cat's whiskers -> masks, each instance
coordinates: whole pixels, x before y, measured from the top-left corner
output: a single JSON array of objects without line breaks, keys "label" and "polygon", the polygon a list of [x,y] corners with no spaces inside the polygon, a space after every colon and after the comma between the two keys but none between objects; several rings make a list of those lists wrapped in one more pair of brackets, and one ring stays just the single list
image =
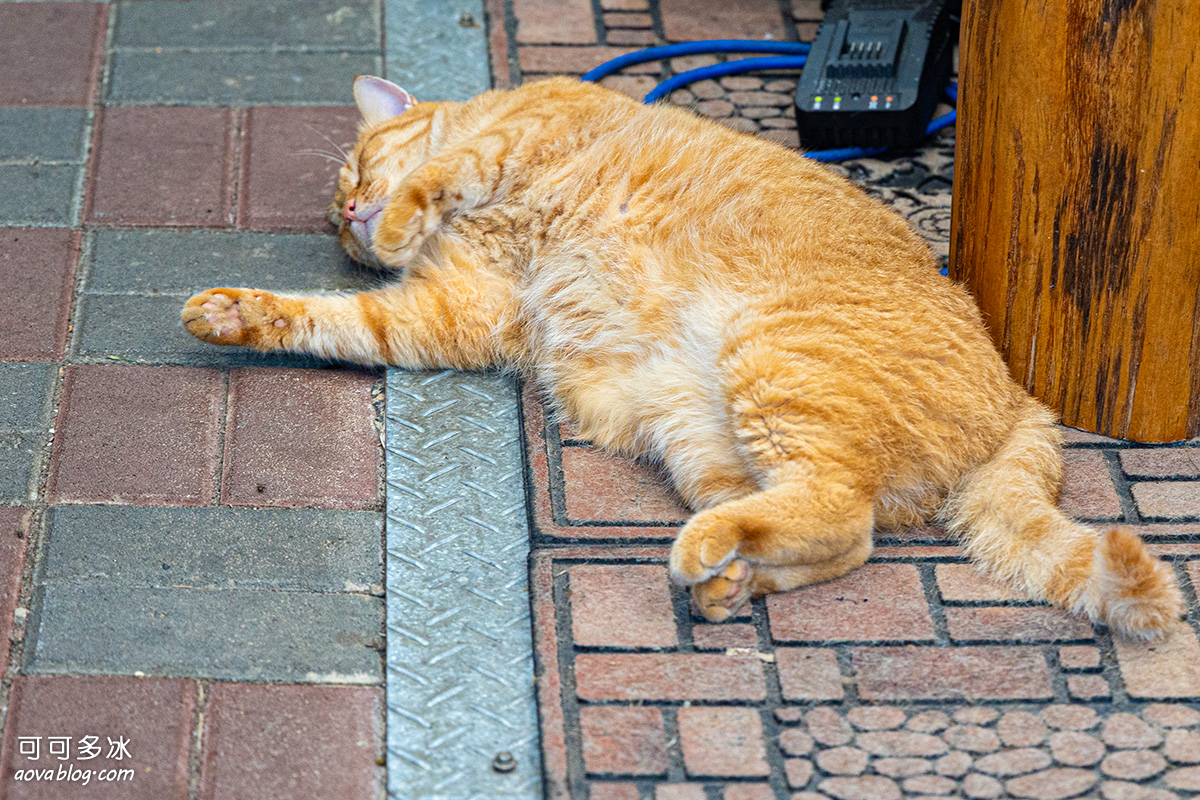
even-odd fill
[{"label": "cat's whiskers", "polygon": [[326,134],[320,130],[314,125],[310,123],[306,123],[306,126],[326,140],[342,157],[343,162],[349,160],[349,154],[345,149]]},{"label": "cat's whiskers", "polygon": [[305,150],[303,151],[295,151],[293,155],[308,156],[318,156],[326,159],[340,165],[344,163],[345,159],[332,154],[317,150]]}]

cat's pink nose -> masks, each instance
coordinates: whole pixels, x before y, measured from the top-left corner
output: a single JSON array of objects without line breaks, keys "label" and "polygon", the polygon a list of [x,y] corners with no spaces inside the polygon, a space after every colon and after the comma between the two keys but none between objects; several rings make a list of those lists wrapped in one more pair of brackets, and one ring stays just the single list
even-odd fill
[{"label": "cat's pink nose", "polygon": [[358,218],[355,212],[356,202],[353,198],[346,201],[343,213],[344,219],[349,222],[358,221]]}]

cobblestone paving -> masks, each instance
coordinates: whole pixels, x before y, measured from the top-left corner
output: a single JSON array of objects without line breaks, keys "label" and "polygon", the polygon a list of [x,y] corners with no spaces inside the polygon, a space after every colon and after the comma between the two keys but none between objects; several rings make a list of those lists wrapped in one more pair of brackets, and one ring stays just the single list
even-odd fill
[{"label": "cobblestone paving", "polygon": [[[964,559],[957,543],[936,526],[886,534],[868,565],[837,581],[755,601],[742,617],[718,626],[691,615],[686,593],[668,583],[665,548],[688,513],[658,470],[599,452],[542,404],[537,387],[527,386],[523,397],[535,548],[532,581],[548,797],[600,800],[724,800],[929,797],[1165,799],[1200,794],[1200,649],[1194,613],[1166,643],[1149,646],[1120,641],[1083,620],[1026,600],[989,581]],[[514,83],[556,73],[577,74],[631,47],[694,39],[736,37],[810,40],[821,15],[818,2],[755,0],[605,0],[590,2],[512,0],[504,38],[493,33],[493,67],[497,80]],[[1062,508],[1092,524],[1125,523],[1147,538],[1155,552],[1172,561],[1193,609],[1200,569],[1200,442],[1143,446],[1069,430]],[[916,152],[831,166],[897,209],[946,259],[954,150],[953,131],[947,129]],[[669,100],[735,129],[797,147],[791,99],[794,75],[731,76],[677,91]],[[693,56],[635,68],[604,83],[638,98],[669,74],[718,60]]]}]

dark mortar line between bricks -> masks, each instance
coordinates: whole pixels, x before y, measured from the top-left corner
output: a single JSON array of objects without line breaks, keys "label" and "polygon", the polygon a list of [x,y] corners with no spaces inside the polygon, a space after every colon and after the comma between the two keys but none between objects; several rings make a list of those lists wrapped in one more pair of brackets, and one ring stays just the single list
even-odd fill
[{"label": "dark mortar line between bricks", "polygon": [[[554,520],[559,528],[567,528],[587,529],[620,527],[625,528],[641,528],[650,530],[661,529],[674,529],[681,528],[684,523],[680,522],[657,522],[641,520],[622,521],[618,520],[579,520],[567,517]],[[566,482],[564,479],[562,489],[565,498],[565,490]]]},{"label": "dark mortar line between bricks", "polygon": [[[696,652],[693,632],[694,622],[691,607],[690,587],[682,587],[670,582],[669,587],[672,611],[675,621],[675,626],[677,641],[676,652],[691,653]],[[584,651],[584,648],[577,647],[577,651]],[[665,560],[657,563],[666,564]]]},{"label": "dark mortar line between bricks", "polygon": [[[647,4],[649,13],[651,18],[651,29],[656,40],[663,42],[667,42],[662,16],[660,0],[648,0]],[[664,62],[664,68],[660,75],[659,81],[669,69],[666,65],[669,62]]]},{"label": "dark mortar line between bricks", "polygon": [[217,428],[215,438],[216,448],[215,461],[211,478],[212,492],[212,501],[206,505],[210,507],[220,507],[224,477],[226,438],[232,406],[230,399],[230,369],[220,369],[221,378],[219,406],[217,414]]},{"label": "dark mortar line between bricks", "polygon": [[667,758],[666,783],[681,783],[687,781],[687,776],[683,760],[678,721],[678,706],[662,707],[660,711],[663,722],[663,735]]},{"label": "dark mortar line between bricks", "polygon": [[1128,524],[1137,524],[1143,522],[1132,494],[1131,484],[1126,478],[1121,467],[1119,457],[1119,450],[1115,449],[1104,450],[1104,458],[1111,479],[1114,485],[1122,513],[1123,520]]},{"label": "dark mortar line between bricks", "polygon": [[91,89],[87,120],[88,130],[87,163],[83,180],[79,188],[82,193],[79,199],[75,224],[82,229],[92,212],[96,175],[100,152],[100,133],[104,120],[104,99],[109,91],[112,67],[109,55],[116,28],[116,11],[113,5],[108,6],[104,40],[97,43],[96,60],[93,65],[95,78],[95,82]]},{"label": "dark mortar line between bricks", "polygon": [[595,40],[599,45],[608,45],[606,26],[604,22],[604,11],[601,4],[601,0],[592,0],[590,2]]},{"label": "dark mortar line between bricks", "polygon": [[[1128,694],[1117,657],[1114,638],[1111,631],[1103,626],[1099,626],[1093,645],[1100,651],[1100,666],[1098,672],[1108,683],[1110,690],[1110,696],[1107,700],[1103,699],[1099,702],[1107,702],[1112,704],[1114,708],[1135,708],[1135,702]],[[1090,701],[1094,704],[1098,701]]]},{"label": "dark mortar line between bricks", "polygon": [[[388,4],[385,0],[381,0],[377,5],[377,21],[379,33],[380,77],[387,78],[387,41],[386,8]],[[384,750],[386,754],[386,742],[385,742]],[[387,787],[386,780],[383,786]],[[386,723],[386,710],[384,716]],[[386,724],[384,729],[386,733]]]},{"label": "dark mortar line between bricks", "polygon": [[[522,488],[525,504],[526,529],[529,537],[529,553],[527,560],[529,574],[532,578],[534,565],[534,554],[539,548],[539,534],[535,519],[535,501],[536,483],[533,478],[532,456],[529,452],[529,443],[532,439],[528,436],[525,398],[526,380],[519,376],[514,380],[515,385],[517,417]],[[534,606],[533,590],[529,592],[530,600],[531,620]],[[505,5],[512,4],[510,0]]]},{"label": "dark mortar line between bricks", "polygon": [[[86,154],[78,159],[46,159],[35,157],[12,159],[0,159],[0,167],[13,166],[32,166],[36,167],[43,166],[47,167],[60,166],[82,166],[86,164]],[[80,139],[86,139],[91,130],[87,130]],[[80,190],[76,187],[76,194]],[[16,227],[7,225],[4,227]],[[75,229],[75,226],[68,226]],[[60,225],[56,227],[64,227]]]},{"label": "dark mortar line between bricks", "polygon": [[225,219],[230,226],[235,227],[242,216],[242,179],[249,172],[249,148],[246,141],[249,135],[248,126],[248,111],[242,107],[231,109],[230,124],[228,130],[222,178],[227,182],[222,200],[228,203],[225,213]]},{"label": "dark mortar line between bricks", "polygon": [[1057,644],[1043,644],[1040,648],[1050,671],[1052,698],[1049,702],[1066,703],[1072,702],[1066,683],[1067,677],[1063,672],[1059,661]]},{"label": "dark mortar line between bricks", "polygon": [[339,595],[379,599],[383,594],[376,594],[369,591],[362,591],[310,588],[298,588],[242,585],[237,583],[229,584],[190,584],[182,582],[168,585],[118,581],[106,576],[89,576],[81,577],[39,579],[36,585],[47,587],[83,587],[95,585],[107,585],[123,589],[139,591],[153,591],[230,592],[284,594]]},{"label": "dark mortar line between bricks", "polygon": [[507,52],[505,56],[508,62],[510,83],[514,88],[524,83],[524,74],[520,66],[519,53],[517,38],[517,30],[518,24],[514,9],[513,0],[504,0],[504,17],[503,24],[506,34]]},{"label": "dark mortar line between bricks", "polygon": [[835,706],[844,710],[862,705],[870,705],[860,700],[858,690],[857,679],[849,647],[832,647],[837,663],[843,691],[843,697],[839,700],[803,700],[786,703],[780,707],[795,706],[810,710],[822,706]]},{"label": "dark mortar line between bricks", "polygon": [[545,435],[543,439],[546,445],[546,469],[547,487],[550,497],[550,504],[553,521],[558,525],[563,524],[559,521],[566,518],[565,480],[563,470],[561,454],[561,447],[553,444],[558,441],[558,423],[549,423],[544,427]]},{"label": "dark mortar line between bricks", "polygon": [[766,696],[764,705],[757,710],[762,722],[764,754],[769,770],[768,780],[777,797],[788,797],[788,788],[786,777],[785,758],[778,745],[781,727],[773,711],[785,705],[779,673],[776,646],[771,635],[765,598],[756,598],[750,603],[751,617],[758,640],[758,652],[771,655],[770,660],[763,660],[763,667]]},{"label": "dark mortar line between bricks", "polygon": [[[961,646],[1051,646],[1055,648],[1077,645],[1096,645],[1103,636],[1098,631],[1094,636],[1053,638],[1047,637],[956,639],[948,637],[945,641],[938,639],[775,639],[775,648],[800,649],[859,648],[863,646],[924,646],[928,648],[957,648]],[[694,654],[719,655],[730,647],[698,649],[690,642],[685,645],[681,643],[675,646],[638,646],[634,648],[612,645],[575,645],[577,654],[615,655]],[[363,595],[353,591],[315,590],[319,594],[336,594]],[[745,624],[745,619],[731,619],[725,622],[715,622],[715,625]],[[1066,669],[1068,673],[1084,672],[1088,670]],[[208,589],[208,587],[179,587],[186,589]],[[298,589],[279,589],[276,591],[302,591]],[[169,587],[131,587],[136,588],[173,588]],[[773,650],[759,650],[769,655]],[[253,587],[246,590],[259,590]]]},{"label": "dark mortar line between bricks", "polygon": [[1131,483],[1144,483],[1148,482],[1163,483],[1187,483],[1200,481],[1200,477],[1195,474],[1141,475],[1134,473],[1125,473],[1126,478]]},{"label": "dark mortar line between bricks", "polygon": [[954,641],[949,632],[944,608],[941,601],[940,592],[937,582],[934,563],[919,563],[917,567],[918,575],[928,612],[931,618],[937,643],[943,646]]},{"label": "dark mortar line between bricks", "polygon": [[776,0],[786,33],[787,39],[791,41],[800,41],[798,28],[792,10],[790,0]]},{"label": "dark mortar line between bricks", "polygon": [[[256,101],[241,98],[225,101],[206,98],[198,99],[156,98],[144,100],[126,100],[109,101],[104,104],[103,108],[146,107],[160,107],[183,108],[195,107],[228,109],[233,110],[263,107],[296,108],[325,107],[347,107],[347,101],[324,101],[283,99]],[[56,2],[59,0],[35,0],[39,2]],[[105,224],[92,222],[91,226],[102,226]],[[221,0],[197,0],[204,2],[215,2]],[[13,0],[0,0],[1,3]],[[148,226],[158,223],[147,223]]]},{"label": "dark mortar line between bricks", "polygon": [[[567,773],[566,778],[568,796],[575,800],[586,800],[586,771],[582,758],[582,731],[574,668],[574,645],[570,607],[569,582],[566,569],[555,573],[553,561],[551,568],[552,581],[551,586],[556,631],[558,639],[558,651],[555,655],[558,661],[561,695],[558,699],[562,710]],[[543,768],[543,786],[547,778]]]}]

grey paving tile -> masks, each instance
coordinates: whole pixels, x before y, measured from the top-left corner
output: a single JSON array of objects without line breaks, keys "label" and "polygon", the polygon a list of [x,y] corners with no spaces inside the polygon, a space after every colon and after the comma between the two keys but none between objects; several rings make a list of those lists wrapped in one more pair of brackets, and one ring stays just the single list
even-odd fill
[{"label": "grey paving tile", "polygon": [[85,128],[87,120],[87,110],[80,108],[42,108],[0,107],[0,161],[81,161]]},{"label": "grey paving tile", "polygon": [[34,479],[37,457],[45,437],[45,433],[12,433],[0,432],[0,501],[29,501],[32,491],[31,483]]},{"label": "grey paving tile", "polygon": [[0,167],[0,221],[0,225],[46,224],[68,226],[72,224],[72,205],[79,166],[11,165]]},{"label": "grey paving tile", "polygon": [[448,14],[443,6],[423,0],[386,0],[387,78],[405,87],[420,100],[442,100],[461,101],[472,98],[490,86],[486,32],[482,25],[474,28],[458,25],[456,19],[460,13],[471,13],[476,20],[484,20],[483,3],[479,0],[466,0],[455,5],[453,13]]},{"label": "grey paving tile", "polygon": [[373,646],[382,624],[382,601],[366,595],[283,591],[135,588],[104,583],[47,583],[36,588],[26,655],[26,672],[43,673],[128,674],[140,671],[147,674],[249,680],[373,683],[380,680],[380,658]]},{"label": "grey paving tile", "polygon": [[56,368],[53,364],[25,364],[3,363],[0,367],[0,501],[20,501],[29,500],[32,482],[49,426],[49,395],[53,373]]},{"label": "grey paving tile", "polygon": [[380,514],[353,511],[105,506],[63,506],[53,509],[41,577],[47,583],[92,581],[147,588],[169,588],[182,585],[194,588],[243,588],[380,593],[382,577],[381,521]]},{"label": "grey paving tile", "polygon": [[380,274],[353,265],[334,237],[323,235],[284,235],[237,232],[193,231],[107,231],[96,231],[92,236],[92,259],[85,290],[96,292],[129,292],[175,294],[185,298],[198,291],[217,286],[253,287],[279,291],[312,291],[366,289],[381,283]]},{"label": "grey paving tile", "polygon": [[307,47],[375,52],[380,49],[379,6],[377,2],[325,2],[321,0],[269,0],[251,3],[215,2],[201,0],[184,4],[134,2],[116,3],[115,47],[186,47],[190,48],[233,47]]},{"label": "grey paving tile", "polygon": [[52,375],[56,368],[54,364],[40,363],[0,363],[0,431],[12,432],[39,429],[46,424],[49,415],[48,396]]},{"label": "grey paving tile", "polygon": [[211,105],[230,105],[264,103],[312,105],[345,105],[353,102],[351,82],[346,77],[355,74],[378,74],[382,61],[377,54],[344,52],[142,52],[119,51],[113,54],[110,99],[125,103],[177,103]]},{"label": "grey paving tile", "polygon": [[218,347],[203,343],[186,333],[180,321],[181,297],[172,295],[149,296],[84,294],[80,297],[73,354],[83,360],[98,361],[102,360],[216,366],[311,366],[322,363],[310,357],[285,354],[264,354],[242,348]]}]

